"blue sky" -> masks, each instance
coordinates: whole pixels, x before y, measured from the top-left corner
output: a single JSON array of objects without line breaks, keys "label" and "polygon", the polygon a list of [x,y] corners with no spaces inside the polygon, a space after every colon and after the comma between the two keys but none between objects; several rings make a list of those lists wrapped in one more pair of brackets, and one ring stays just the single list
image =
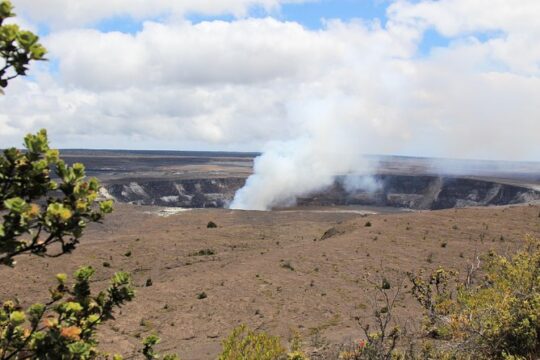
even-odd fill
[{"label": "blue sky", "polygon": [[[366,19],[380,19],[383,23],[386,19],[385,13],[389,2],[378,0],[321,0],[312,2],[283,4],[278,11],[269,14],[261,8],[252,8],[249,16],[254,17],[262,17],[271,16],[283,21],[293,21],[301,24],[308,29],[315,30],[323,28],[325,19],[339,19],[346,21],[357,18]],[[105,20],[95,26],[102,31],[117,31],[133,33],[139,31],[142,25],[141,21],[136,21],[128,17],[119,17]],[[205,16],[198,14],[189,14],[188,19],[195,23],[203,21],[219,20],[228,21],[233,21],[234,17],[230,15],[212,16]]]},{"label": "blue sky", "polygon": [[[317,30],[324,29],[326,20],[339,19],[346,22],[356,19],[371,20],[379,20],[383,26],[386,22],[386,10],[391,2],[384,0],[320,0],[302,3],[293,3],[282,5],[280,9],[270,14],[261,8],[252,8],[249,17],[265,17],[270,16],[282,21],[296,22],[310,30]],[[92,26],[104,32],[117,31],[127,33],[136,33],[142,29],[143,21],[136,20],[128,16],[122,16],[103,20]],[[419,55],[423,56],[428,54],[433,47],[447,47],[451,39],[446,38],[433,29],[429,29],[425,34],[419,48]],[[235,17],[231,15],[210,16],[193,13],[186,17],[193,23],[218,20],[223,21],[234,21]]]}]

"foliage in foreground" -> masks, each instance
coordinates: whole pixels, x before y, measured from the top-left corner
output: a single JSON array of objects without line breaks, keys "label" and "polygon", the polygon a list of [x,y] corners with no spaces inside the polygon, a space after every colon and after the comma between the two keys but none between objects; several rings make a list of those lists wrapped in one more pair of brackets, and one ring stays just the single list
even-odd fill
[{"label": "foliage in foreground", "polygon": [[22,30],[15,24],[4,24],[5,20],[15,16],[11,2],[7,0],[2,0],[0,3],[0,53],[4,63],[0,65],[0,93],[4,93],[2,89],[7,87],[9,81],[19,76],[26,75],[30,62],[36,60],[43,60],[46,53],[45,49],[39,42],[39,37],[30,31]]},{"label": "foliage in foreground", "polygon": [[132,300],[134,293],[130,277],[127,273],[119,272],[112,277],[109,287],[95,296],[91,296],[90,281],[95,271],[90,267],[82,267],[74,273],[75,282],[70,288],[67,284],[67,274],[60,274],[56,276],[57,286],[50,289],[51,301],[45,304],[38,303],[24,309],[15,301],[5,301],[0,310],[0,359],[86,359],[97,358],[100,354],[96,347],[97,343],[95,339],[96,329],[99,324],[113,318],[113,310],[128,301]]},{"label": "foliage in foreground", "polygon": [[540,355],[540,240],[528,237],[526,246],[511,257],[502,256],[492,252],[484,257],[483,276],[474,286],[460,284],[453,293],[448,285],[451,276],[440,268],[425,280],[412,275],[413,293],[426,310],[426,326],[430,335],[448,341],[448,350],[437,349],[434,343],[426,345],[439,358],[472,359],[537,359]]},{"label": "foliage in foreground", "polygon": [[[50,149],[46,131],[41,129],[36,135],[28,134],[24,139],[25,151],[13,148],[7,149],[0,158],[0,211],[3,215],[3,221],[0,225],[0,264],[13,265],[13,257],[25,253],[30,253],[44,256],[58,256],[71,251],[76,247],[88,222],[100,222],[104,215],[112,211],[112,201],[97,201],[100,184],[96,179],[86,180],[84,165],[77,163],[70,166],[60,159],[58,150]],[[59,244],[58,250],[52,255],[47,250],[54,244]],[[52,174],[57,175],[57,180],[53,180]]]}]

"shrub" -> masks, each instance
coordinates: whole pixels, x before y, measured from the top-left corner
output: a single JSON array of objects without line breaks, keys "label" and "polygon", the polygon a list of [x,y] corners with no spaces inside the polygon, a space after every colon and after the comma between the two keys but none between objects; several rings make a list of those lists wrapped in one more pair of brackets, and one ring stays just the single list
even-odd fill
[{"label": "shrub", "polygon": [[540,240],[529,237],[527,241],[527,246],[510,258],[492,253],[486,257],[484,269],[486,273],[485,279],[476,287],[460,289],[457,300],[458,310],[453,314],[452,318],[456,331],[456,336],[474,344],[475,349],[480,351],[488,358],[506,358],[511,355],[526,358],[537,358],[540,354]]},{"label": "shrub", "polygon": [[4,93],[2,89],[7,87],[9,81],[17,77],[26,75],[30,61],[43,60],[47,50],[39,43],[39,37],[31,32],[20,29],[18,25],[14,24],[4,24],[5,20],[15,16],[11,2],[6,0],[0,1],[0,55],[4,61],[0,73],[0,93]]},{"label": "shrub", "polygon": [[202,249],[198,251],[191,254],[189,255],[192,256],[208,256],[215,255],[216,253],[214,249],[206,248],[208,249]]},{"label": "shrub", "polygon": [[267,360],[286,359],[286,351],[278,337],[271,336],[263,332],[257,333],[243,325],[234,329],[228,338],[223,341],[223,348],[222,352],[219,356],[218,360]]},{"label": "shrub", "polygon": [[109,288],[92,297],[90,286],[90,281],[94,273],[92,267],[81,267],[74,273],[75,283],[71,288],[67,284],[67,275],[61,273],[56,276],[57,286],[50,289],[51,301],[45,304],[35,304],[24,310],[15,301],[5,301],[0,311],[0,354],[2,359],[32,358],[43,359],[85,359],[94,358],[100,355],[96,348],[97,342],[95,338],[96,328],[100,323],[113,318],[113,310],[133,298],[134,294],[130,276],[123,272],[116,273],[111,279]]},{"label": "shrub", "polygon": [[368,324],[362,324],[359,317],[356,318],[359,322],[364,332],[365,340],[361,340],[346,349],[340,353],[340,359],[348,360],[379,359],[404,359],[404,354],[398,350],[397,346],[402,334],[402,330],[396,325],[394,312],[395,312],[396,303],[403,289],[403,279],[393,286],[388,279],[384,276],[376,281],[369,281],[373,287],[375,291],[373,295],[373,317],[375,325],[374,329]]},{"label": "shrub", "polygon": [[[145,359],[148,360],[158,359],[162,357],[157,353],[156,353],[154,349],[155,345],[159,344],[161,340],[158,336],[152,334],[144,339],[142,343],[143,345],[142,353]],[[181,360],[178,356],[174,354],[168,354],[163,357],[163,360]]]},{"label": "shrub", "polygon": [[216,228],[218,227],[217,224],[212,221],[209,221],[207,225],[207,228]]},{"label": "shrub", "polygon": [[[57,150],[50,149],[46,131],[41,129],[36,135],[29,134],[24,138],[25,151],[12,148],[5,150],[0,158],[0,211],[3,215],[3,222],[0,226],[0,264],[14,265],[13,258],[24,253],[28,253],[49,257],[48,250],[53,243],[61,244],[58,252],[49,256],[58,256],[72,251],[78,243],[83,231],[89,222],[100,222],[104,215],[112,211],[112,201],[97,201],[100,184],[96,179],[86,180],[84,166],[77,163],[70,167],[60,158]],[[56,173],[59,183],[51,179],[51,172]]]},{"label": "shrub", "polygon": [[419,301],[427,310],[435,334],[442,334],[450,340],[453,346],[449,352],[452,357],[459,359],[535,359],[540,355],[540,240],[528,237],[526,246],[511,257],[490,253],[484,257],[483,271],[485,275],[477,284],[470,286],[459,284],[454,294],[446,289],[438,290],[442,286],[447,287],[449,277],[440,275],[446,273],[440,269],[433,273],[428,281],[413,277],[413,291]]},{"label": "shrub", "polygon": [[287,353],[286,349],[283,346],[279,337],[271,336],[263,332],[255,332],[244,325],[241,325],[233,330],[229,337],[222,342],[222,351],[217,360],[308,360],[305,354],[301,351],[299,338],[295,337],[291,346],[291,352]]}]

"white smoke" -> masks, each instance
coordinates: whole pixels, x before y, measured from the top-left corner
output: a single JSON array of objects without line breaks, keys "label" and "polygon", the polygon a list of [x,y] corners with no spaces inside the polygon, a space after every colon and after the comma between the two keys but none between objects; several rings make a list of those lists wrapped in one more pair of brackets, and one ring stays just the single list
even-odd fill
[{"label": "white smoke", "polygon": [[340,182],[344,188],[349,194],[353,194],[361,191],[373,193],[383,188],[383,186],[375,177],[371,176],[367,176],[364,174],[349,174]]},{"label": "white smoke", "polygon": [[357,104],[351,99],[344,96],[306,105],[298,113],[302,118],[306,119],[306,134],[299,138],[287,141],[274,142],[267,146],[262,155],[255,159],[253,175],[249,177],[244,187],[237,192],[230,208],[248,210],[267,210],[280,206],[289,206],[294,205],[298,197],[305,196],[333,185],[337,176],[346,176],[346,183],[349,189],[357,188],[371,189],[376,185],[367,180],[361,183],[360,177],[372,173],[374,164],[363,155],[367,142],[366,133],[362,128],[363,123],[346,114]]}]

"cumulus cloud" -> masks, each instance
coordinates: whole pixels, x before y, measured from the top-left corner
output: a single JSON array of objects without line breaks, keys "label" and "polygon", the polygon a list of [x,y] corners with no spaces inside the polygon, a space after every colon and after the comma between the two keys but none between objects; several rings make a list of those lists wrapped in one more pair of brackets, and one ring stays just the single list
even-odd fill
[{"label": "cumulus cloud", "polygon": [[101,20],[117,17],[129,17],[140,20],[164,16],[180,17],[192,13],[207,15],[218,15],[229,14],[239,17],[244,17],[248,15],[250,10],[255,7],[261,8],[266,11],[274,11],[279,9],[280,5],[290,3],[299,3],[308,2],[312,0],[181,0],[50,0],[14,0],[17,10],[36,22],[46,23],[56,28],[76,27],[95,23]]},{"label": "cumulus cloud", "polygon": [[218,83],[225,84],[254,84],[283,78],[300,80],[312,78],[320,73],[322,64],[330,64],[336,59],[334,38],[327,33],[316,34],[305,30],[298,23],[283,23],[271,18],[241,20],[230,23],[222,21],[205,22],[194,25],[188,22],[177,24],[145,23],[142,31],[134,35],[119,33],[102,33],[96,30],[72,30],[53,35],[47,39],[47,46],[60,61],[61,76],[66,83],[98,90],[121,89],[132,87],[172,84],[195,85]]},{"label": "cumulus cloud", "polygon": [[[376,20],[328,21],[321,30],[308,30],[299,24],[269,18],[240,18],[229,22],[211,21],[194,24],[180,17],[161,22],[147,19],[138,34],[130,34],[64,27],[43,39],[50,51],[51,65],[34,68],[34,79],[17,80],[0,101],[0,142],[17,145],[24,133],[42,127],[49,128],[58,147],[80,147],[266,150],[256,165],[256,173],[240,198],[254,201],[245,207],[263,208],[292,201],[295,197],[328,185],[336,175],[372,171],[357,155],[364,153],[406,154],[444,157],[539,160],[540,146],[536,138],[540,128],[540,49],[535,45],[540,33],[538,1],[470,0],[408,1],[398,0],[389,5],[385,23]],[[123,14],[148,19],[159,12],[182,13],[189,11],[244,14],[250,6],[258,4],[269,9],[284,2],[274,1],[174,2],[141,2],[107,1],[107,5],[89,9],[86,2],[49,1],[43,1],[56,10],[65,5],[66,23],[81,21],[82,14],[88,13],[87,21]],[[420,52],[423,37],[429,28],[447,37],[448,45],[431,48],[428,53]],[[46,5],[31,9],[30,1],[18,0],[25,13],[48,20]],[[288,177],[276,169],[298,169]],[[261,191],[274,183],[272,194]]]}]

